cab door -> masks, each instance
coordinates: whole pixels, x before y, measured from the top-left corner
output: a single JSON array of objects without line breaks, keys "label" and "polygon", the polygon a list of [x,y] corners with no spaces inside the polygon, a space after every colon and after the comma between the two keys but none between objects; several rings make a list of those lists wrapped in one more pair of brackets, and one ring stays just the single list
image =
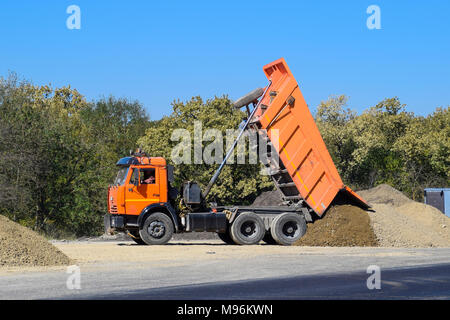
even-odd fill
[{"label": "cab door", "polygon": [[[127,183],[125,191],[125,213],[128,215],[139,215],[145,207],[151,204],[160,202],[160,182],[159,171],[157,167],[144,166],[146,167],[136,166],[138,167],[133,167],[129,175],[128,183]],[[154,176],[154,180],[150,178]]]}]

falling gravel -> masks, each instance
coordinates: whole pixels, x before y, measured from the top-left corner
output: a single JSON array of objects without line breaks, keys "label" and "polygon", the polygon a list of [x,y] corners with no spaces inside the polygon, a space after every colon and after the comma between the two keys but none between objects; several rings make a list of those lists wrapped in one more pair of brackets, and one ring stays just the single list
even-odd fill
[{"label": "falling gravel", "polygon": [[0,266],[10,267],[11,266],[49,266],[68,265],[72,263],[71,259],[50,243],[43,237],[35,232],[8,219],[7,217],[0,215]]},{"label": "falling gravel", "polygon": [[377,246],[378,242],[370,223],[370,219],[367,212],[358,207],[351,205],[337,205],[332,207],[326,212],[322,218],[309,225],[307,232],[295,245],[302,246],[320,246],[343,247],[368,247]]}]

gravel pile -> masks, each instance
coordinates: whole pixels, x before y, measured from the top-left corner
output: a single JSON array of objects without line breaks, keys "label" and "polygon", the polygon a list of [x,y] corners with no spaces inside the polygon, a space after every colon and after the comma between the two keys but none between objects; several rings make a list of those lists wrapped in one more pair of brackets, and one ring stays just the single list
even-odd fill
[{"label": "gravel pile", "polygon": [[389,205],[394,207],[398,207],[413,201],[401,192],[394,188],[386,184],[382,184],[378,186],[367,190],[356,191],[358,194],[371,204],[384,204]]},{"label": "gravel pile", "polygon": [[271,191],[262,192],[255,200],[252,204],[252,206],[281,206],[283,205],[282,196],[279,190],[273,190]]},{"label": "gravel pile", "polygon": [[308,225],[307,233],[294,245],[303,246],[315,246],[350,247],[357,246],[361,247],[372,246],[377,246],[378,242],[370,223],[370,219],[367,212],[358,207],[351,205],[338,205],[330,208],[322,218]]},{"label": "gravel pile", "polygon": [[4,216],[0,215],[0,266],[45,266],[68,265],[73,262],[63,253],[41,236],[35,232],[12,221]]},{"label": "gravel pile", "polygon": [[[356,192],[372,205],[371,210],[365,211],[352,205],[332,206],[321,219],[309,224],[307,233],[296,245],[313,246],[370,246],[393,247],[450,247],[450,219],[437,209],[431,206],[411,200],[401,192],[386,184],[383,184],[371,189]],[[253,205],[281,205],[281,197],[277,190],[262,193],[255,201]]]},{"label": "gravel pile", "polygon": [[372,226],[379,242],[379,245],[385,247],[450,247],[450,219],[437,209],[431,206],[411,200],[399,191],[388,185],[383,184],[368,190],[358,191],[358,193],[372,205],[373,211],[369,211]]},{"label": "gravel pile", "polygon": [[[317,220],[313,223],[309,223],[307,233],[294,245],[303,246],[331,246],[335,247],[350,246],[377,246],[378,242],[371,225],[369,216],[367,212],[358,207],[350,205],[337,205],[330,208],[322,218]],[[283,206],[280,192],[276,190],[261,193],[255,200],[252,206]]]}]

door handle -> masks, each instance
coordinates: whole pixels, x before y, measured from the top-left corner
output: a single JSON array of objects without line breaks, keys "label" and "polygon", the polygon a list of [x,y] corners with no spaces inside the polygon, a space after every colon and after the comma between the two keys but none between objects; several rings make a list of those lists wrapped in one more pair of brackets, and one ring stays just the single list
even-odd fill
[{"label": "door handle", "polygon": [[158,196],[159,198],[160,194],[153,194],[153,196]]}]

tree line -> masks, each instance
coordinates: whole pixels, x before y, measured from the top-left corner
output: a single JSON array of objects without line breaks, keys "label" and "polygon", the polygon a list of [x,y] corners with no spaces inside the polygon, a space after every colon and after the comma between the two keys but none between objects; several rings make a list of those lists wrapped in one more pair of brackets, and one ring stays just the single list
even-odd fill
[{"label": "tree line", "polygon": [[[75,89],[68,87],[37,86],[11,75],[0,80],[0,213],[24,225],[53,237],[79,236],[101,234],[104,215],[107,209],[107,188],[118,171],[114,164],[139,146],[152,156],[163,156],[171,163],[171,150],[178,143],[170,139],[172,130],[182,128],[193,133],[194,121],[201,121],[203,129],[213,128],[223,131],[238,127],[245,114],[232,108],[232,101],[226,96],[205,100],[197,96],[185,102],[173,101],[171,114],[152,122],[140,102],[112,97],[89,101]],[[424,187],[448,187],[450,176],[450,108],[438,108],[425,117],[408,112],[398,98],[386,99],[359,115],[346,107],[347,96],[330,97],[319,105],[315,114],[316,122],[334,161],[345,183],[357,189],[369,188],[381,183],[388,183],[416,200],[422,200]],[[208,200],[223,204],[250,204],[262,191],[272,189],[273,185],[268,177],[260,174],[261,165],[226,165]],[[196,181],[205,187],[218,165],[196,164],[180,164],[175,167],[176,187],[186,180]]]},{"label": "tree line", "polygon": [[37,86],[25,81],[20,81],[12,74],[9,78],[0,80],[0,213],[24,225],[45,233],[52,237],[79,236],[99,233],[102,229],[103,216],[106,211],[107,186],[112,182],[116,173],[115,162],[136,147],[136,142],[149,126],[149,119],[140,103],[111,97],[89,102],[76,90],[69,87],[55,88],[48,86]]}]

